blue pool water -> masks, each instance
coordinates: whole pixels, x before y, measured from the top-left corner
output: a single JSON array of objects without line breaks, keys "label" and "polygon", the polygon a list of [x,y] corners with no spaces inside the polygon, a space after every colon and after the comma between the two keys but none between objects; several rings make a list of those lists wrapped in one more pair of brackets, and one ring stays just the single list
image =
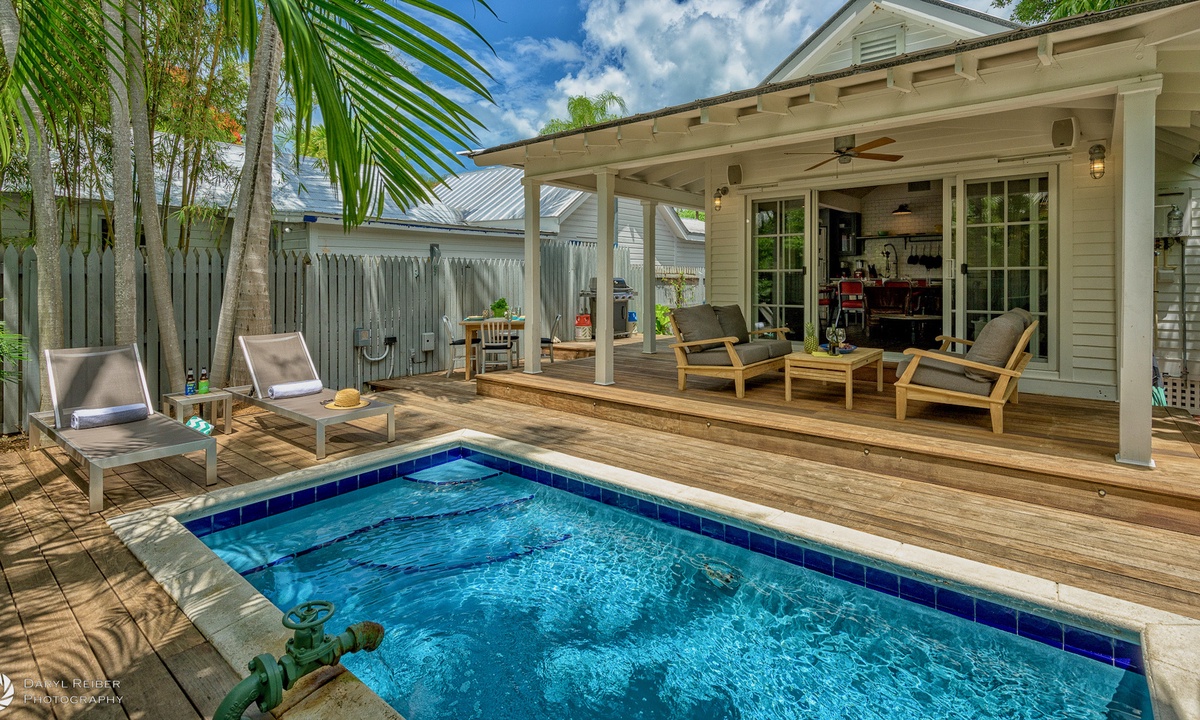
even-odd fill
[{"label": "blue pool water", "polygon": [[409,720],[480,718],[507,720],[608,718],[873,719],[962,718],[1129,720],[1151,717],[1137,646],[707,519],[604,490],[601,502],[583,497],[599,487],[553,476],[577,495],[522,478],[507,461],[485,463],[451,456],[441,466],[400,468],[401,478],[328,485],[188,523],[212,549],[283,610],[315,597],[333,600],[339,609],[330,631],[360,620],[378,620],[388,629],[381,650],[346,657],[344,663]]}]

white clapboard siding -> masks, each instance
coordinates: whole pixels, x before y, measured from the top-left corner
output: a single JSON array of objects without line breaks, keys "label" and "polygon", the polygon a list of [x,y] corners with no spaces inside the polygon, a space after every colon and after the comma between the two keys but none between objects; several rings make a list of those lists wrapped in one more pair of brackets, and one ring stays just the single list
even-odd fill
[{"label": "white clapboard siding", "polygon": [[[656,258],[660,264],[694,265],[703,263],[695,261],[697,251],[694,246],[699,245],[699,252],[702,258],[703,244],[680,238],[676,227],[664,218],[661,213],[656,213]],[[642,240],[643,214],[641,202],[626,198],[617,198],[616,238],[618,247],[629,251],[631,261],[640,264],[643,260],[643,244]],[[597,214],[598,200],[594,194],[589,194],[580,206],[561,222],[557,238],[563,241],[595,243],[597,238]],[[677,253],[687,254],[687,258],[677,257]]]},{"label": "white clapboard siding", "polygon": [[1200,382],[1200,181],[1196,181],[1191,191],[1192,196],[1184,222],[1184,236],[1159,256],[1156,289],[1156,351],[1162,371],[1169,376],[1182,377],[1185,369],[1190,382]]},{"label": "white clapboard siding", "polygon": [[1071,255],[1062,261],[1068,263],[1073,303],[1070,309],[1071,327],[1072,366],[1069,370],[1073,381],[1100,385],[1113,385],[1116,381],[1116,303],[1115,230],[1114,173],[1107,174],[1100,180],[1091,179],[1086,153],[1076,152],[1071,168],[1072,216]]},{"label": "white clapboard siding", "polygon": [[746,264],[745,209],[745,197],[734,192],[724,197],[722,210],[706,213],[706,236],[709,249],[706,264],[708,285],[706,289],[709,301],[715,304],[741,304],[745,303],[747,274]]}]

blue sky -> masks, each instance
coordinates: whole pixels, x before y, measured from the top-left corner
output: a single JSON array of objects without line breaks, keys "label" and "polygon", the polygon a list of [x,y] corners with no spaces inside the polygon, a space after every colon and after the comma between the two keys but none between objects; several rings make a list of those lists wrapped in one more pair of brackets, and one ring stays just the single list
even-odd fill
[{"label": "blue sky", "polygon": [[[631,114],[755,85],[790,52],[844,3],[840,0],[488,0],[496,17],[467,0],[446,0],[445,5],[470,20],[495,50],[494,54],[476,40],[459,32],[454,35],[492,74],[491,90],[496,104],[471,101],[470,96],[454,94],[459,101],[472,102],[472,111],[485,127],[477,132],[481,148],[533,136],[549,118],[565,116],[568,96],[612,90],[625,99]],[[962,5],[1006,16],[1006,12],[989,9],[990,0],[967,0]]]}]

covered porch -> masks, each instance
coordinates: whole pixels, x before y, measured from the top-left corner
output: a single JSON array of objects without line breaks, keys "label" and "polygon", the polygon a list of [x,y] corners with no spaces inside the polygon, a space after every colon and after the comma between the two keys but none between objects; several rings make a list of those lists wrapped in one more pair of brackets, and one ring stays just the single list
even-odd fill
[{"label": "covered porch", "polygon": [[[1151,404],[1155,276],[1156,196],[1156,134],[1166,128],[1189,137],[1196,129],[1200,99],[1191,80],[1200,31],[1200,6],[1175,0],[1159,0],[796,78],[776,78],[756,87],[574,131],[474,152],[476,164],[521,166],[526,172],[526,307],[537,307],[541,277],[536,250],[539,187],[548,184],[594,190],[605,208],[618,196],[642,199],[647,219],[661,203],[705,210],[709,302],[740,305],[751,322],[788,325],[798,341],[806,323],[828,323],[827,294],[845,275],[838,258],[857,258],[848,269],[886,268],[879,280],[906,270],[895,266],[902,256],[937,255],[919,278],[928,301],[916,316],[931,327],[891,323],[893,335],[944,334],[972,339],[986,321],[1012,307],[1024,307],[1040,322],[1022,389],[1063,399],[1108,401],[1102,415],[1113,420],[1107,460],[1143,467],[1156,465]],[[623,382],[607,335],[611,325],[612,213],[598,213],[598,345],[592,380],[600,387]],[[838,214],[916,215],[923,211],[923,225],[849,229],[840,253],[833,252]],[[896,201],[899,192],[925,192],[921,208],[899,199],[883,212],[866,204],[873,192]],[[544,369],[535,358],[524,369],[534,375]],[[981,443],[1008,447],[1009,437]],[[643,351],[655,353],[655,340],[647,338]],[[876,157],[846,151],[869,148]]]}]

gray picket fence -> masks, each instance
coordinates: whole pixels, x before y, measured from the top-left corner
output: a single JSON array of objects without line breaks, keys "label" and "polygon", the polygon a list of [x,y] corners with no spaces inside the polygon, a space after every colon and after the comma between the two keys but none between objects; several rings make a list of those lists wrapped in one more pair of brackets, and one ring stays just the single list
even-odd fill
[{"label": "gray picket fence", "polygon": [[[373,380],[444,370],[450,357],[441,316],[456,320],[485,310],[495,298],[506,297],[511,306],[523,306],[523,260],[441,259],[435,262],[425,257],[317,255],[282,252],[270,256],[269,277],[274,331],[303,331],[323,381],[333,387],[359,386]],[[40,406],[37,316],[37,261],[33,249],[6,246],[0,254],[0,316],[9,332],[21,333],[29,339],[29,359],[20,366],[21,382],[5,383],[0,394],[0,431],[11,434],[22,428],[26,413]],[[198,370],[210,364],[225,274],[224,254],[214,250],[169,253],[173,300],[186,366]],[[87,253],[61,250],[65,339],[69,347],[105,346],[114,342],[114,276],[111,250]],[[572,338],[574,316],[580,307],[579,295],[597,271],[594,244],[552,243],[543,245],[542,335],[547,335],[557,313],[564,316],[557,333],[563,340]],[[164,363],[160,362],[157,318],[143,262],[136,267],[139,337],[152,397],[168,390]],[[641,268],[630,264],[627,250],[618,250],[614,270],[638,288]],[[369,329],[371,338],[367,347],[354,347],[355,328]],[[433,333],[433,351],[423,348],[423,334]],[[665,298],[661,280],[655,296]],[[391,346],[384,343],[389,336],[397,339]]]}]

